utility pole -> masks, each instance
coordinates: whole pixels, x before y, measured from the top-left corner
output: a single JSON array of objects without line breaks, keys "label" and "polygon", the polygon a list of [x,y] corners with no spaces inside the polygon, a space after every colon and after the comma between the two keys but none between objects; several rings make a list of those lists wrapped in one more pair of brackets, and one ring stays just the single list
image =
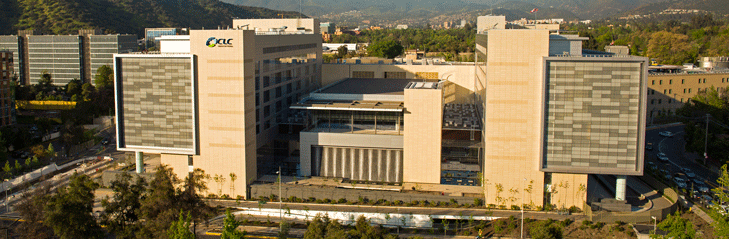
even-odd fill
[{"label": "utility pole", "polygon": [[280,219],[279,224],[280,232],[282,229],[282,221],[283,223],[282,214],[282,186],[281,171],[281,167],[279,166],[278,174],[279,188],[279,197]]},{"label": "utility pole", "polygon": [[706,123],[705,140],[705,144],[704,159],[704,163],[708,157],[707,153],[708,143],[708,134],[709,118],[710,114],[706,114]]}]

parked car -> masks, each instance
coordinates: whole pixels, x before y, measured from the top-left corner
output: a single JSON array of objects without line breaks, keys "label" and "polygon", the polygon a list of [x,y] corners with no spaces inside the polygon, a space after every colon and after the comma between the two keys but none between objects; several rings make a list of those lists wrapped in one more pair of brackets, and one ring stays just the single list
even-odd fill
[{"label": "parked car", "polygon": [[694,188],[699,191],[703,193],[708,193],[709,191],[709,189],[707,185],[702,183],[700,184],[694,184]]},{"label": "parked car", "polygon": [[688,168],[684,168],[686,167],[680,169],[686,174],[689,178],[694,178],[695,176],[695,174]]},{"label": "parked car", "polygon": [[677,187],[681,188],[685,188],[687,187],[686,182],[683,178],[679,177],[675,177],[674,176],[673,181],[676,183]]},{"label": "parked car", "polygon": [[662,161],[669,161],[669,158],[663,153],[658,153],[657,156],[657,158],[661,160]]},{"label": "parked car", "polygon": [[661,136],[668,137],[672,137],[673,135],[673,133],[669,131],[663,131],[658,134]]}]

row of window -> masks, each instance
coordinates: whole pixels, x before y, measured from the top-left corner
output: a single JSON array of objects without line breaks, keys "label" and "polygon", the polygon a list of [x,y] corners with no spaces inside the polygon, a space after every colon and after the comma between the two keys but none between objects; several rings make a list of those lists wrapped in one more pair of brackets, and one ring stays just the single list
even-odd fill
[{"label": "row of window", "polygon": [[[657,103],[658,104],[662,104],[662,99],[651,99],[650,104],[652,105]],[[670,104],[678,102],[674,99],[667,99],[667,104]],[[684,103],[684,98],[680,98],[680,103]],[[686,102],[687,103],[689,103],[691,101],[690,97]]]},{"label": "row of window", "polygon": [[[663,92],[664,96],[665,95],[673,94],[672,89],[664,89]],[[692,93],[692,88],[686,88],[682,90],[684,94],[691,93]],[[654,95],[656,91],[651,89],[649,89],[648,92],[649,95]],[[696,92],[699,92],[703,89],[701,88],[696,88]]]},{"label": "row of window", "polygon": [[[706,83],[706,78],[701,79],[700,77],[698,80],[697,78],[697,83],[701,84],[702,83]],[[729,83],[729,78],[722,78],[722,83]],[[663,80],[658,80],[658,84],[661,85],[663,84]],[[668,82],[668,84],[672,84],[673,79],[669,79]],[[656,83],[656,80],[652,80],[651,83],[653,85],[657,84]],[[682,79],[681,82],[681,84],[685,84],[685,79]]]}]

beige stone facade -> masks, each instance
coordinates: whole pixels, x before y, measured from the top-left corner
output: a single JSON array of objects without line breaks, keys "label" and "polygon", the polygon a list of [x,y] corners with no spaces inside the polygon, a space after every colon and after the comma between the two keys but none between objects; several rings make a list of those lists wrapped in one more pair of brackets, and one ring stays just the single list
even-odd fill
[{"label": "beige stone facade", "polygon": [[441,88],[430,89],[406,88],[404,91],[406,111],[404,118],[405,127],[404,144],[403,182],[428,183],[440,184],[441,166],[442,130],[443,108],[443,93]]},{"label": "beige stone facade", "polygon": [[729,73],[703,73],[701,74],[652,74],[647,77],[648,90],[647,115],[649,121],[654,117],[673,114],[689,100],[700,92],[705,90],[710,87],[721,88],[729,87]]}]

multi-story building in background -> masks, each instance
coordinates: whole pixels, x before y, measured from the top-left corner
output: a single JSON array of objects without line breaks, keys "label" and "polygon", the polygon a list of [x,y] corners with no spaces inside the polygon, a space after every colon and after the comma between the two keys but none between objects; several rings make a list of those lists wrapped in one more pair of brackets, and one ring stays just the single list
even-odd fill
[{"label": "multi-story building in background", "polygon": [[11,125],[15,123],[14,112],[14,101],[12,93],[10,90],[11,81],[14,76],[14,65],[15,57],[13,56],[13,52],[6,50],[0,50],[0,127]]},{"label": "multi-story building in background", "polygon": [[[182,37],[166,37],[160,44],[164,52],[152,54],[118,54],[114,57],[118,143],[118,150],[161,154],[161,163],[169,165],[179,176],[184,177],[190,168],[199,168],[211,175],[236,175],[238,180],[230,181],[233,186],[220,189],[223,193],[234,197],[247,194],[249,185],[258,178],[257,149],[272,144],[278,132],[278,118],[286,116],[289,106],[298,101],[303,95],[320,87],[321,71],[321,40],[318,21],[312,19],[234,19],[232,29],[218,30],[190,30],[189,41]],[[165,40],[175,41],[166,45]]]},{"label": "multi-story building in background", "polygon": [[160,41],[159,37],[163,36],[176,35],[188,35],[188,28],[145,28],[145,48],[148,49],[152,47],[158,47]]},{"label": "multi-story building in background", "polygon": [[0,48],[6,48],[18,54],[15,69],[21,83],[27,85],[36,83],[44,71],[50,73],[54,84],[59,85],[64,85],[74,79],[78,79],[84,82],[94,83],[92,79],[98,67],[105,64],[111,66],[112,54],[118,53],[137,51],[136,35],[97,35],[101,32],[97,30],[80,30],[78,35],[36,35],[31,31],[19,31],[19,35],[0,36]]}]

